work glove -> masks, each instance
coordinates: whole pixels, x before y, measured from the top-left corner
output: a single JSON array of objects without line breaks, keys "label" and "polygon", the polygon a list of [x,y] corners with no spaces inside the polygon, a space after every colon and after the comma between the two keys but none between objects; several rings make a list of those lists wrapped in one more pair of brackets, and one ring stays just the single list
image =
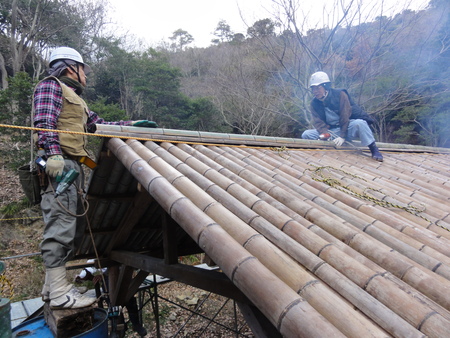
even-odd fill
[{"label": "work glove", "polygon": [[335,143],[336,147],[338,147],[342,146],[345,141],[345,139],[341,137],[338,137],[334,139],[333,142]]},{"label": "work glove", "polygon": [[45,169],[46,173],[51,177],[61,177],[63,173],[65,163],[64,160],[63,156],[59,155],[53,155],[48,158]]},{"label": "work glove", "polygon": [[157,128],[158,126],[156,122],[145,120],[137,120],[139,121],[134,121],[132,122],[132,126],[138,127],[153,128]]}]

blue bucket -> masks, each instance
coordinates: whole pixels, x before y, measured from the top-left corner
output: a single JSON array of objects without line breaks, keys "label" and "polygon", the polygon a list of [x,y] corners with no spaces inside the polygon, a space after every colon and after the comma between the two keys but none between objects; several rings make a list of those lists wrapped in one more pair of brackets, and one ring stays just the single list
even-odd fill
[{"label": "blue bucket", "polygon": [[[21,337],[55,338],[53,334],[48,326],[45,321],[44,316],[39,316],[39,317],[29,320],[15,327],[12,331],[12,338]],[[94,308],[94,321],[93,328],[81,334],[71,337],[74,338],[101,338],[108,337],[108,318],[107,311],[99,308]]]}]

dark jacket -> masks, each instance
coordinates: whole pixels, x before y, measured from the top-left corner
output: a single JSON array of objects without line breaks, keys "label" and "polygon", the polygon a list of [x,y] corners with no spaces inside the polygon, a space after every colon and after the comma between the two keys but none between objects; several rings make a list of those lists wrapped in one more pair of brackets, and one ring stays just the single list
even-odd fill
[{"label": "dark jacket", "polygon": [[325,133],[330,127],[326,120],[325,111],[325,107],[337,113],[340,117],[339,125],[340,129],[340,136],[347,139],[349,119],[361,119],[365,120],[370,124],[374,122],[371,116],[366,113],[360,106],[355,103],[345,89],[337,89],[331,88],[328,92],[328,94],[324,101],[314,98],[311,103],[311,109],[313,120],[313,125],[319,133]]}]

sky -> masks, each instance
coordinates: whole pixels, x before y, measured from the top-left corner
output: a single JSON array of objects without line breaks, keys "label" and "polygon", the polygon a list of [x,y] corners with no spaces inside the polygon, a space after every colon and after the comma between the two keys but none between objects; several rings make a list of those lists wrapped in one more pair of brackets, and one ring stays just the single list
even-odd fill
[{"label": "sky", "polygon": [[[275,18],[277,11],[274,5],[274,0],[108,0],[111,6],[110,14],[112,21],[117,23],[113,28],[118,32],[127,32],[139,39],[149,46],[155,47],[163,41],[169,42],[169,39],[177,29],[183,29],[193,36],[194,42],[190,46],[203,47],[211,46],[211,40],[215,38],[213,33],[219,22],[224,19],[234,33],[241,33],[245,35],[248,27],[253,25],[256,21],[266,18]],[[317,25],[324,13],[322,3],[333,4],[335,0],[300,0],[302,5],[300,10],[304,16],[308,18],[308,24],[312,26]],[[360,0],[363,4],[374,3],[378,5],[384,1],[385,7],[390,9],[394,6],[400,6],[415,9],[423,8],[429,0]]]}]

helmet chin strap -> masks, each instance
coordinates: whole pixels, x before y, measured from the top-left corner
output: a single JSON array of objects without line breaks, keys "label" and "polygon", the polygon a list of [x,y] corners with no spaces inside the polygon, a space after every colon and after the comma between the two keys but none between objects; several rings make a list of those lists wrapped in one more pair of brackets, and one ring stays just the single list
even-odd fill
[{"label": "helmet chin strap", "polygon": [[74,72],[77,74],[78,81],[81,85],[82,81],[81,83],[81,78],[79,72],[79,65],[77,62],[76,65],[77,69],[76,70],[72,67],[73,66],[69,64],[64,61],[63,61],[67,66],[69,68]]}]

